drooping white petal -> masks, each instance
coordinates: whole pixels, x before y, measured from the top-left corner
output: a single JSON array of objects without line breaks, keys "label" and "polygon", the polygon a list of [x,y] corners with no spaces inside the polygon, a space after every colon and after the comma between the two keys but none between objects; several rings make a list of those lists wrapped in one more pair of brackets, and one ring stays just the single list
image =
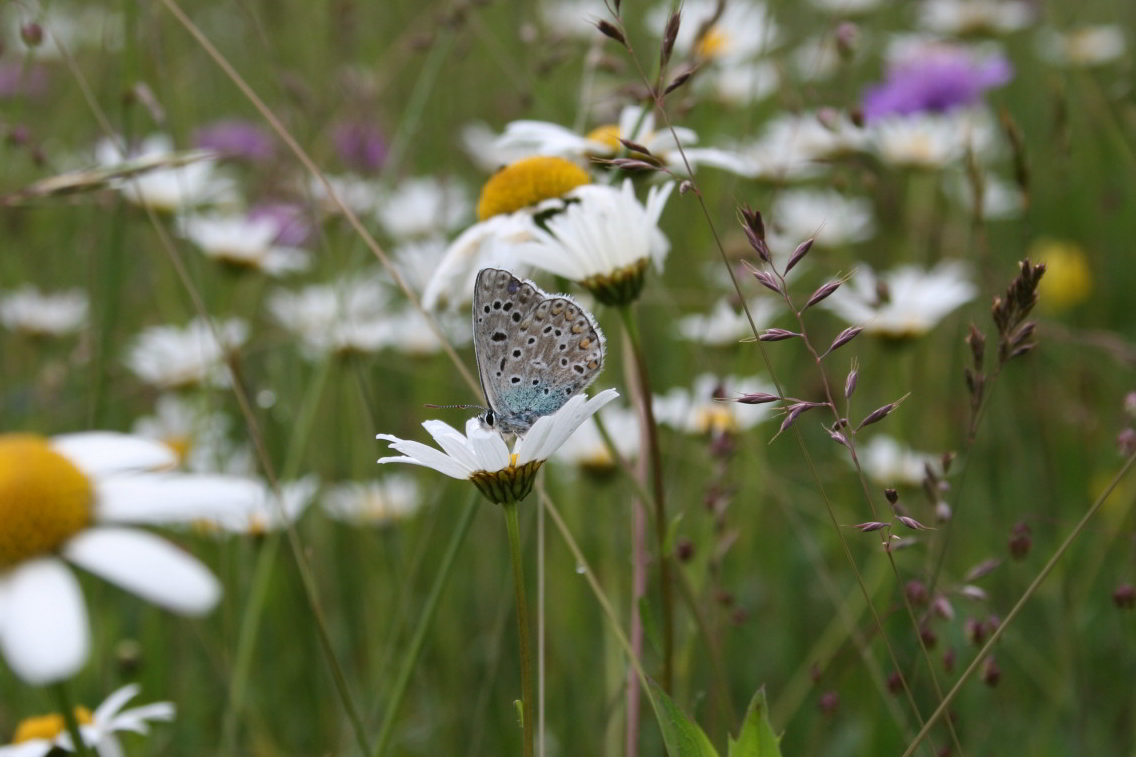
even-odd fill
[{"label": "drooping white petal", "polygon": [[407,463],[431,468],[455,479],[467,479],[473,470],[457,462],[443,452],[416,441],[402,439],[386,434],[379,434],[376,438],[389,442],[391,448],[399,452],[403,453],[404,457],[385,457],[378,460],[380,464],[395,462]]},{"label": "drooping white petal", "polygon": [[62,552],[68,560],[137,595],[169,610],[190,615],[201,615],[212,609],[220,598],[221,587],[216,578],[197,560],[168,542],[147,532],[134,529],[100,527],[86,530],[69,541]]},{"label": "drooping white petal", "polygon": [[217,518],[236,509],[243,509],[264,499],[264,484],[256,479],[236,476],[169,473],[113,476],[96,482],[96,503],[98,520],[102,522],[160,524],[183,523],[201,519]]},{"label": "drooping white petal", "polygon": [[105,722],[116,716],[123,706],[138,694],[141,688],[139,684],[135,683],[121,687],[108,696],[95,710],[92,714],[92,720],[96,722]]},{"label": "drooping white petal", "polygon": [[5,615],[0,618],[0,649],[12,670],[26,682],[38,685],[55,682],[72,677],[82,668],[89,652],[89,630],[86,609],[78,581],[69,569],[59,560],[52,558],[38,558],[17,565],[2,576]]},{"label": "drooping white petal", "polygon": [[157,441],[127,434],[101,431],[92,431],[60,435],[51,439],[52,448],[66,457],[83,472],[92,477],[127,471],[155,470],[174,466],[177,462],[176,454],[167,446]]},{"label": "drooping white petal", "polygon": [[147,721],[157,720],[164,721],[172,721],[175,715],[175,706],[169,702],[157,702],[128,710],[116,715],[110,722],[111,727],[118,732],[126,730],[145,735],[149,730],[149,725]]}]

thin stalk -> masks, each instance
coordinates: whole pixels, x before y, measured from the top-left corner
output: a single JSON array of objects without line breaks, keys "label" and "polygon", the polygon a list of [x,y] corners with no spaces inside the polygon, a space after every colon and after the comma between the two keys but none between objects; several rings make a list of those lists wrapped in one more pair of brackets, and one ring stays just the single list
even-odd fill
[{"label": "thin stalk", "polygon": [[55,696],[68,733],[73,743],[74,753],[80,757],[91,757],[91,753],[82,737],[81,731],[73,707],[66,682],[61,681],[51,686]]},{"label": "thin stalk", "polygon": [[534,715],[531,668],[531,655],[529,643],[528,613],[525,595],[524,578],[524,570],[520,540],[517,506],[515,502],[506,502],[503,507],[505,513],[514,579],[518,633],[518,642],[521,662],[523,749],[524,757],[533,757],[533,729]]},{"label": "thin stalk", "polygon": [[657,545],[662,599],[661,603],[662,621],[663,667],[660,684],[667,693],[672,692],[674,645],[674,618],[672,590],[672,560],[666,549],[667,520],[664,495],[663,463],[659,443],[658,427],[653,411],[651,386],[640,338],[630,306],[623,306],[619,310],[627,337],[630,343],[636,369],[634,379],[639,385],[641,420],[645,428],[655,511],[655,533]]},{"label": "thin stalk", "polygon": [[387,704],[377,743],[373,752],[373,757],[381,757],[385,754],[394,730],[394,723],[406,694],[411,676],[418,663],[427,633],[432,625],[441,595],[452,573],[456,557],[467,535],[479,503],[480,496],[474,489],[467,504],[459,517],[458,522],[442,560],[408,649],[405,654]]}]

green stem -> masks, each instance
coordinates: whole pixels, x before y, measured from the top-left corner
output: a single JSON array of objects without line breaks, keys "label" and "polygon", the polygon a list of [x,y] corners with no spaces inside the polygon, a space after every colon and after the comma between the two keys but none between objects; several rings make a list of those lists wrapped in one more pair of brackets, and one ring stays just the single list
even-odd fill
[{"label": "green stem", "polygon": [[533,700],[527,605],[525,597],[523,564],[519,530],[519,523],[516,502],[509,502],[503,505],[505,513],[514,578],[522,684],[522,700],[523,752],[525,757],[533,757],[533,717],[535,713]]},{"label": "green stem", "polygon": [[657,545],[662,599],[663,668],[661,678],[661,687],[668,693],[672,692],[674,644],[674,618],[672,590],[672,567],[671,558],[666,549],[667,521],[664,494],[663,464],[659,442],[658,426],[653,413],[652,392],[641,342],[630,306],[622,306],[620,312],[624,327],[630,343],[636,369],[635,373],[640,399],[641,417],[646,430],[647,448],[650,464],[655,510],[655,532]]},{"label": "green stem", "polygon": [[384,757],[394,731],[394,722],[405,696],[411,676],[418,663],[427,633],[432,624],[442,592],[448,583],[458,553],[467,535],[479,503],[480,496],[475,489],[460,517],[440,565],[408,650],[404,656],[387,705],[377,744],[373,752],[373,757]]},{"label": "green stem", "polygon": [[73,743],[74,753],[80,757],[90,757],[91,754],[82,736],[78,721],[71,701],[66,682],[61,681],[51,687],[55,696],[68,733]]}]

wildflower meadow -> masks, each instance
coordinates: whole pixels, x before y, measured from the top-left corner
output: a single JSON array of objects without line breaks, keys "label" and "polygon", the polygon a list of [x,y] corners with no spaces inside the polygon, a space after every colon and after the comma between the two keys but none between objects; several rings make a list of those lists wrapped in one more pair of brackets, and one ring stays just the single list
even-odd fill
[{"label": "wildflower meadow", "polygon": [[1136,312],[1132,304],[1136,226],[1136,5],[1122,0],[542,0],[332,1],[2,0],[0,17],[0,757],[59,755],[484,755],[742,756],[1136,755]]}]

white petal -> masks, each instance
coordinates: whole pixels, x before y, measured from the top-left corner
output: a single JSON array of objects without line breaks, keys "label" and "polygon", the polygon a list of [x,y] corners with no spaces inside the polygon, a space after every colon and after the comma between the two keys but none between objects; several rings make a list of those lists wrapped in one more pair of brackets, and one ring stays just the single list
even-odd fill
[{"label": "white petal", "polygon": [[0,746],[0,757],[45,757],[53,747],[52,741],[42,739],[33,740],[5,746]]},{"label": "white petal", "polygon": [[578,395],[570,400],[555,414],[539,418],[527,434],[518,444],[516,449],[518,466],[534,460],[547,460],[567,439],[581,425],[604,406],[618,397],[619,393],[614,389],[608,389],[585,401],[584,395]]},{"label": "white petal", "polygon": [[438,450],[416,441],[404,440],[388,435],[378,435],[378,438],[389,442],[392,449],[403,453],[407,457],[385,457],[378,460],[380,464],[395,462],[409,463],[431,468],[453,478],[460,479],[467,479],[474,469],[465,466]]},{"label": "white petal", "polygon": [[108,733],[101,736],[95,747],[99,757],[124,757],[124,752],[117,738],[112,733]]},{"label": "white petal", "polygon": [[95,477],[122,471],[152,470],[171,467],[177,464],[176,455],[168,446],[157,441],[121,433],[95,431],[61,435],[51,438],[52,448],[66,457],[86,474]]},{"label": "white petal", "polygon": [[216,578],[197,560],[163,539],[141,530],[105,527],[85,530],[64,546],[64,556],[72,562],[149,601],[176,612],[192,615],[204,614],[214,607],[220,596],[220,586]]},{"label": "white petal", "polygon": [[140,690],[140,685],[135,683],[123,686],[108,696],[96,709],[92,715],[92,720],[97,723],[108,721],[115,716],[124,705],[138,694]]},{"label": "white petal", "polygon": [[4,585],[4,616],[0,618],[0,648],[13,671],[28,683],[45,684],[72,677],[83,667],[89,652],[89,630],[86,610],[78,580],[62,562],[53,558],[42,558],[23,563],[11,569],[0,580]]},{"label": "white petal", "polygon": [[219,516],[236,509],[245,508],[263,499],[264,484],[254,479],[234,476],[169,473],[112,476],[96,483],[97,514],[100,522],[161,524],[182,523]]}]

